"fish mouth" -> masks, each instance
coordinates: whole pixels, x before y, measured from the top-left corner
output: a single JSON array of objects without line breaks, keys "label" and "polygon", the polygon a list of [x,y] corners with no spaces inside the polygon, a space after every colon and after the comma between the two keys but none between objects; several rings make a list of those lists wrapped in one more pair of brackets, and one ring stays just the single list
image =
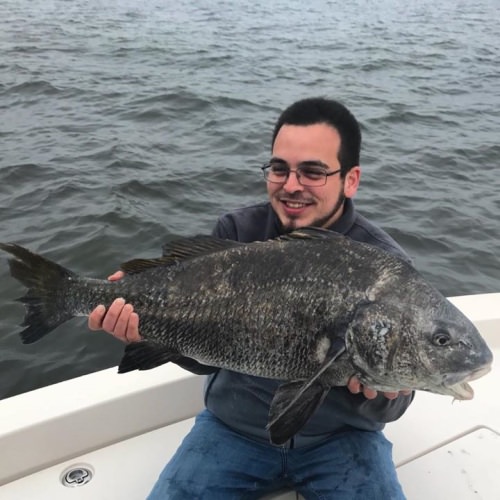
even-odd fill
[{"label": "fish mouth", "polygon": [[469,400],[473,399],[474,395],[474,391],[472,387],[467,383],[474,380],[475,380],[485,375],[491,371],[491,364],[486,366],[478,369],[473,372],[463,379],[458,383],[449,385],[442,385],[443,392],[454,397],[454,399],[461,400]]},{"label": "fish mouth", "polygon": [[457,400],[469,400],[473,399],[474,395],[474,390],[468,383],[464,382],[450,386],[443,386],[443,393],[453,396]]}]

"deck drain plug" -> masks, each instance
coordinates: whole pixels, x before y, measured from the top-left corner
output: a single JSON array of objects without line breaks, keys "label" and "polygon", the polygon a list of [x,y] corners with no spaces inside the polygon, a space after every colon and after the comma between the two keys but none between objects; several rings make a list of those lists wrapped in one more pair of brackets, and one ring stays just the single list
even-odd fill
[{"label": "deck drain plug", "polygon": [[82,486],[90,482],[93,476],[93,471],[89,467],[85,466],[78,465],[74,465],[67,469],[63,472],[61,481],[64,486],[69,487],[77,487]]}]

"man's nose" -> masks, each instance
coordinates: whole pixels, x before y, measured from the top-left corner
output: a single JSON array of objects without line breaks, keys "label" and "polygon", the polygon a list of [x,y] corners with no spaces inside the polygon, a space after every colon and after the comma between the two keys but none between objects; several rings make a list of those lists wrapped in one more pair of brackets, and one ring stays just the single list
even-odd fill
[{"label": "man's nose", "polygon": [[292,192],[301,191],[303,190],[303,186],[300,184],[298,175],[296,171],[294,170],[290,170],[288,177],[284,185],[283,184],[283,189],[288,192]]}]

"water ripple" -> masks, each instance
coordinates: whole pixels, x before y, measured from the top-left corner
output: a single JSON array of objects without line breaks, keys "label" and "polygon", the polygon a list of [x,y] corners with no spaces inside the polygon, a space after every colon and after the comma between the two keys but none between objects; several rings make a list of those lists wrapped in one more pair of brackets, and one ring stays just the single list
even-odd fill
[{"label": "water ripple", "polygon": [[[119,263],[137,256],[158,256],[162,243],[175,236],[209,232],[216,218],[225,211],[265,199],[265,187],[259,167],[270,155],[270,135],[279,110],[298,98],[322,94],[344,101],[360,119],[363,131],[362,186],[355,199],[359,208],[398,239],[427,278],[447,294],[497,291],[500,280],[499,165],[500,84],[498,40],[500,21],[495,2],[479,0],[457,4],[451,0],[408,2],[394,0],[339,2],[311,0],[306,10],[298,0],[235,2],[220,0],[205,2],[122,1],[107,3],[96,0],[5,0],[0,3],[0,107],[2,111],[0,165],[0,241],[14,241],[44,253],[76,271],[103,278],[118,268]],[[122,349],[106,335],[89,335],[83,320],[75,320],[34,346],[21,346],[16,334],[21,313],[11,302],[22,290],[8,276],[7,266],[0,268],[0,357],[1,397],[116,364]]]}]

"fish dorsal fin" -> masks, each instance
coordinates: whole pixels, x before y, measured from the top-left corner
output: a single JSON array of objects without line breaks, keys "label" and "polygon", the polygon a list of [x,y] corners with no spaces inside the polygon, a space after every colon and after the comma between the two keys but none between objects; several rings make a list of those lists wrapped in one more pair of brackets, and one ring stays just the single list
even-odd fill
[{"label": "fish dorsal fin", "polygon": [[327,229],[316,227],[303,227],[305,228],[298,229],[286,234],[280,236],[276,238],[276,240],[283,241],[310,240],[327,239],[334,238],[338,238],[345,237],[341,234]]},{"label": "fish dorsal fin", "polygon": [[121,264],[119,268],[127,274],[132,274],[139,273],[152,268],[169,266],[175,263],[175,261],[171,259],[157,258],[153,259],[134,259]]},{"label": "fish dorsal fin", "polygon": [[183,260],[224,250],[243,245],[243,243],[232,240],[224,239],[208,235],[196,235],[198,236],[179,238],[162,246],[163,253],[163,257],[173,258],[177,261]]},{"label": "fish dorsal fin", "polygon": [[158,258],[148,259],[134,259],[121,264],[120,268],[127,274],[132,274],[141,272],[156,267],[165,267],[173,265],[179,262],[204,255],[206,255],[238,246],[242,246],[242,243],[206,235],[199,235],[199,236],[180,238],[163,246],[163,256]]},{"label": "fish dorsal fin", "polygon": [[[120,268],[127,274],[132,274],[141,272],[156,267],[165,267],[173,265],[179,262],[221,251],[243,245],[246,243],[223,239],[208,235],[198,235],[193,237],[186,237],[180,238],[168,243],[163,246],[163,256],[158,258],[146,259],[134,259],[121,264]],[[342,237],[340,234],[326,229],[311,227],[306,227],[278,237],[274,240],[282,241],[315,240]]]}]

